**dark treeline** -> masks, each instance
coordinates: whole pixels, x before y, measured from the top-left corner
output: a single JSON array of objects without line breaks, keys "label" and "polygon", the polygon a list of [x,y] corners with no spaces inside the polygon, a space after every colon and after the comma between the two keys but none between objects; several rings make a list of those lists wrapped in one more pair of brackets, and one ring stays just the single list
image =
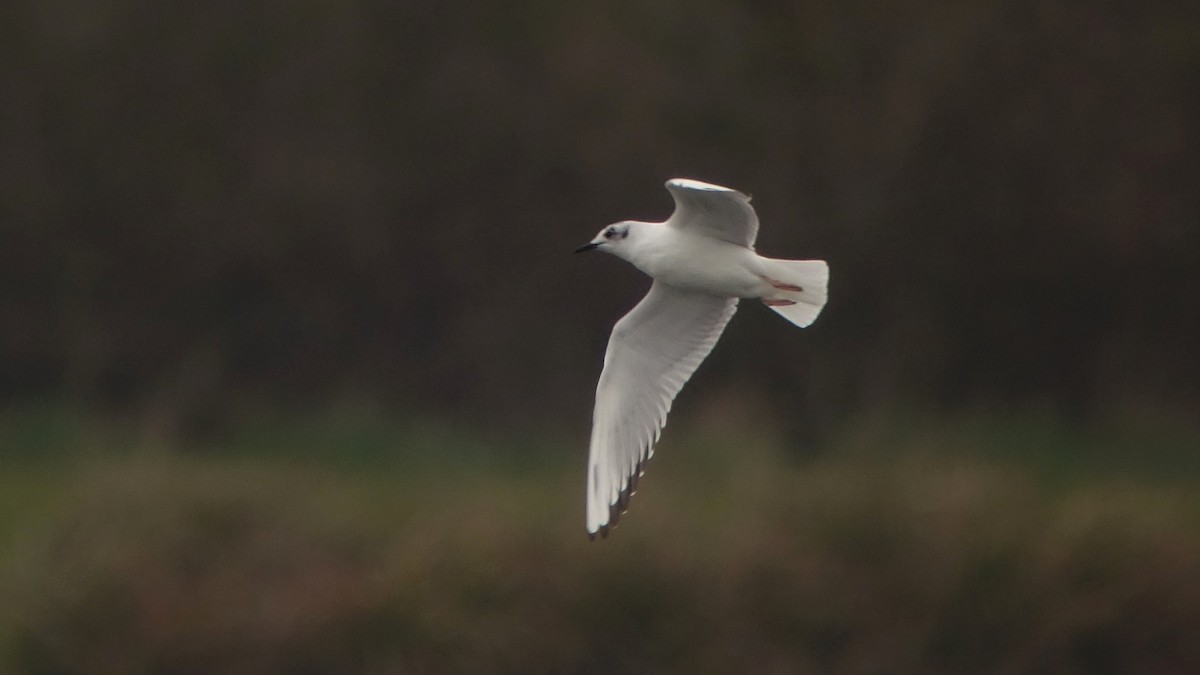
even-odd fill
[{"label": "dark treeline", "polygon": [[8,406],[35,399],[147,416],[177,433],[198,433],[245,407],[317,405],[350,397],[425,413],[469,416],[483,423],[537,424],[551,413],[584,424],[610,323],[637,300],[647,282],[616,261],[568,254],[606,223],[625,218],[664,219],[672,207],[662,181],[684,175],[753,192],[763,225],[759,249],[772,257],[825,257],[832,265],[831,304],[813,329],[801,333],[747,302],[705,370],[710,393],[817,427],[843,422],[863,410],[902,406],[1048,406],[1072,415],[1099,415],[1128,404],[1200,406],[1200,23],[1191,2],[1095,3],[1069,0],[949,3],[692,2],[522,3],[343,0],[178,3],[120,0],[73,3],[13,0],[0,7],[0,392]]}]

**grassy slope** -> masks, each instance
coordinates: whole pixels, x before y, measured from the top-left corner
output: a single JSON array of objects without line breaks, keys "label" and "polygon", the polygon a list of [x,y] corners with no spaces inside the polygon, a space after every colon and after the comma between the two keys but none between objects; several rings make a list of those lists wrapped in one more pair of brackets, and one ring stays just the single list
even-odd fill
[{"label": "grassy slope", "polygon": [[[204,457],[130,452],[115,460],[103,452],[11,466],[0,474],[0,671],[33,673],[742,672],[900,673],[1023,672],[1184,672],[1200,668],[1200,505],[1193,478],[1125,470],[1067,471],[1061,461],[1039,465],[1021,448],[1006,447],[1001,427],[969,423],[936,433],[860,432],[848,446],[804,462],[782,461],[774,445],[713,436],[663,445],[625,523],[605,542],[589,543],[582,531],[579,457],[510,448],[490,453],[487,443],[446,432],[378,436],[402,457],[428,456],[430,446],[457,462],[288,460],[286,450],[247,460],[242,452]],[[1036,446],[1035,424],[1026,420],[1002,428]],[[336,434],[298,433],[323,443],[350,443]],[[1042,442],[1078,444],[1044,428]]]}]

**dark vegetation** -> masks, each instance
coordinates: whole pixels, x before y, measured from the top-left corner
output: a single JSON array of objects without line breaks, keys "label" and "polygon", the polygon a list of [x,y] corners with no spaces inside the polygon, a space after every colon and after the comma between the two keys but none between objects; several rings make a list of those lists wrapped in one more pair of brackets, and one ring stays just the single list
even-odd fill
[{"label": "dark vegetation", "polygon": [[1192,5],[1164,0],[1098,6],[1088,2],[849,3],[669,3],[213,2],[178,6],[134,0],[90,2],[86,8],[18,0],[0,9],[5,104],[0,112],[0,324],[0,398],[38,397],[132,414],[152,432],[171,436],[215,432],[247,405],[312,404],[353,396],[510,427],[562,416],[583,420],[606,330],[645,285],[634,271],[567,254],[603,224],[627,217],[664,218],[672,206],[661,181],[678,174],[729,184],[754,193],[764,225],[759,249],[778,256],[828,258],[834,272],[828,314],[803,336],[747,307],[708,369],[714,386],[738,388],[795,430],[832,428],[865,407],[1041,406],[1086,419],[1140,401],[1195,409],[1200,398],[1200,190],[1198,25]]},{"label": "dark vegetation", "polygon": [[[1200,673],[1200,249],[1200,16],[1191,2],[1093,3],[1070,0],[958,3],[486,2],[16,0],[0,3],[0,673],[103,673]],[[832,303],[812,329],[797,331],[748,302],[683,396],[627,519],[607,542],[589,545],[582,526],[582,474],[591,397],[609,327],[640,295],[647,281],[615,260],[574,258],[568,252],[616,219],[665,217],[672,206],[661,182],[678,175],[727,184],[755,194],[765,255],[829,259]]]}]

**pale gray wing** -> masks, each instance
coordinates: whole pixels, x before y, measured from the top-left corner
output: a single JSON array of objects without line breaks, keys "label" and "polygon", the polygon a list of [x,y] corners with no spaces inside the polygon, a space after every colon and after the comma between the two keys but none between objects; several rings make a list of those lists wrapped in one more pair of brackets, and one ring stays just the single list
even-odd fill
[{"label": "pale gray wing", "polygon": [[681,229],[695,229],[720,240],[753,249],[758,230],[758,218],[750,202],[750,197],[737,190],[689,179],[676,178],[667,181],[665,185],[672,195],[676,204],[676,209],[666,224]]},{"label": "pale gray wing", "polygon": [[675,396],[715,345],[737,306],[737,298],[723,298],[681,290],[656,281],[642,301],[614,325],[605,355],[603,370],[597,386],[588,464],[586,519],[589,536],[606,535],[627,507],[643,465],[651,455]]}]

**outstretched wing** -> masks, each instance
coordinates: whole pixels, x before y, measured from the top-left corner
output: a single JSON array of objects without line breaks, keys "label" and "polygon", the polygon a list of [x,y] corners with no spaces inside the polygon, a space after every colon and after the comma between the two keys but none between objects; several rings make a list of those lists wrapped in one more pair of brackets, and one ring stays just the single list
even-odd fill
[{"label": "outstretched wing", "polygon": [[651,455],[675,396],[715,345],[737,306],[737,298],[724,298],[684,291],[656,281],[642,301],[614,325],[605,356],[603,370],[597,387],[588,463],[586,519],[589,536],[605,535],[627,507],[644,463]]},{"label": "outstretched wing", "polygon": [[676,178],[665,182],[676,203],[676,209],[666,224],[677,228],[699,230],[710,236],[731,243],[753,249],[758,230],[758,218],[750,202],[750,197],[737,190],[689,179]]}]

